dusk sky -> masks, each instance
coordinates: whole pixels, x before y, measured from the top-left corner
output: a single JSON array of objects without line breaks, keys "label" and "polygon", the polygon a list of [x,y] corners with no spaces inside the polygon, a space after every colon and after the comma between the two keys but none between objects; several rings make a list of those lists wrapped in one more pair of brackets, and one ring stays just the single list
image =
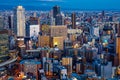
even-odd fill
[{"label": "dusk sky", "polygon": [[59,5],[61,8],[66,9],[80,9],[85,10],[83,9],[88,10],[86,9],[90,10],[88,9],[95,10],[120,10],[120,0],[0,0],[0,7],[1,5],[0,9],[5,9],[10,8],[8,9],[12,8],[11,9],[16,6],[19,5],[21,5],[25,7],[33,9],[32,8],[50,9],[52,6],[56,5]]}]

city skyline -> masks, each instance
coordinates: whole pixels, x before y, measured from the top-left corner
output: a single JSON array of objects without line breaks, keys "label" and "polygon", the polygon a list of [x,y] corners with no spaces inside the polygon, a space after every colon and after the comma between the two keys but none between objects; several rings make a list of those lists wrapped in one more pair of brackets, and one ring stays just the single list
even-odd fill
[{"label": "city skyline", "polygon": [[2,7],[1,6],[0,10],[11,10],[15,7],[19,5],[21,5],[25,7],[27,11],[28,10],[49,10],[53,7],[51,6],[57,5],[61,6],[61,9],[64,10],[120,10],[120,6],[119,5],[120,1],[108,0],[103,1],[105,0],[75,0],[77,1],[69,0],[28,0],[30,1],[24,0],[9,0],[11,1],[5,0],[1,0],[0,3],[0,4]]},{"label": "city skyline", "polygon": [[[90,2],[87,0],[74,0],[76,1],[68,0],[12,0],[10,1],[1,1],[0,16],[0,74],[0,80],[120,80],[120,13],[119,6],[117,2],[113,2],[113,0],[109,0],[109,5],[107,1],[100,0],[102,1],[91,0]],[[38,4],[45,4],[43,6]],[[94,9],[99,9],[98,11]]]}]

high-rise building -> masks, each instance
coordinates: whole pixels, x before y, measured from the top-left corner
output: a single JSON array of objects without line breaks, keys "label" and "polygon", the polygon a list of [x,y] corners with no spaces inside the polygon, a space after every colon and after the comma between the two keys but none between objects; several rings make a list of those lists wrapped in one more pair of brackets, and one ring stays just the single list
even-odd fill
[{"label": "high-rise building", "polygon": [[13,30],[13,15],[12,15],[8,16],[8,17],[9,29]]},{"label": "high-rise building", "polygon": [[61,50],[63,50],[63,41],[64,41],[63,37],[53,37],[52,40],[51,47],[55,47],[56,46]]},{"label": "high-rise building", "polygon": [[40,30],[39,19],[40,18],[34,17],[30,17],[30,18],[26,23],[26,36],[30,37],[34,37],[32,36],[37,37],[38,37],[38,34]]},{"label": "high-rise building", "polygon": [[71,16],[72,20],[72,28],[75,29],[76,27],[76,14],[74,13],[73,12]]},{"label": "high-rise building", "polygon": [[53,9],[53,17],[56,18],[56,15],[59,14],[60,14],[60,7],[58,6],[54,6]]},{"label": "high-rise building", "polygon": [[63,21],[62,23],[62,15],[61,14],[57,14],[55,20],[55,25],[62,25]]},{"label": "high-rise building", "polygon": [[51,26],[50,29],[50,36],[53,37],[63,37],[64,41],[67,37],[67,26]]},{"label": "high-rise building", "polygon": [[62,60],[62,65],[66,67],[67,69],[68,77],[72,72],[72,57],[63,57]]},{"label": "high-rise building", "polygon": [[116,52],[118,56],[119,66],[120,64],[120,22],[119,24],[118,31],[118,35],[116,39]]},{"label": "high-rise building", "polygon": [[42,47],[49,46],[50,46],[50,37],[48,36],[43,36],[39,35],[38,38],[38,45]]},{"label": "high-rise building", "polygon": [[26,23],[26,36],[31,37],[36,36],[34,37],[38,37],[38,34],[40,30],[39,19],[36,17],[30,17],[28,21]]},{"label": "high-rise building", "polygon": [[55,20],[55,25],[64,25],[64,14],[57,14]]},{"label": "high-rise building", "polygon": [[15,27],[14,32],[17,36],[25,36],[25,9],[21,6],[17,6],[17,7],[14,12],[14,29]]},{"label": "high-rise building", "polygon": [[[35,76],[35,80],[40,80],[38,78],[39,74],[38,73],[38,69],[41,68],[41,62],[39,61],[34,60],[30,59],[31,60],[22,60],[20,63],[21,68],[22,72],[26,73],[24,74],[30,74],[28,73],[34,74],[30,77],[32,77],[33,80],[33,76]],[[26,75],[29,76],[31,75]]]}]

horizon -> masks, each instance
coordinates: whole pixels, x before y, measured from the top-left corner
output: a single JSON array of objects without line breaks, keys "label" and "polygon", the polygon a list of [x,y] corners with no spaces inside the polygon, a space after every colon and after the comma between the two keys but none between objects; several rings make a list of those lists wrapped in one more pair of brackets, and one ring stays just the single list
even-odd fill
[{"label": "horizon", "polygon": [[86,11],[88,10],[93,11],[91,10],[95,11],[108,10],[108,11],[111,10],[113,11],[116,10],[114,11],[118,10],[116,11],[120,10],[120,4],[119,6],[120,1],[108,0],[104,1],[104,0],[97,1],[99,0],[75,0],[77,1],[69,0],[28,0],[30,1],[26,0],[9,0],[11,1],[6,0],[2,1],[2,0],[0,2],[1,8],[0,6],[0,10],[14,10],[12,9],[19,5],[21,5],[27,10],[39,10],[44,11],[51,10],[53,6],[57,5],[61,7],[61,10],[81,10]]}]

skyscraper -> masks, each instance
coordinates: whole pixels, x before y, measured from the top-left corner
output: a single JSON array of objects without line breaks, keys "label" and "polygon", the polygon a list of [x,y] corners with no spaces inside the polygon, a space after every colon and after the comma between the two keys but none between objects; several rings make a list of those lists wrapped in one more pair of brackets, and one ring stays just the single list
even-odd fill
[{"label": "skyscraper", "polygon": [[53,17],[56,18],[56,15],[59,14],[60,14],[60,7],[56,5],[56,6],[53,7]]},{"label": "skyscraper", "polygon": [[119,22],[118,31],[118,35],[116,39],[116,52],[118,56],[119,66],[120,64],[120,24]]},{"label": "skyscraper", "polygon": [[76,14],[74,13],[73,12],[71,16],[72,20],[72,28],[75,29],[76,27]]},{"label": "skyscraper", "polygon": [[8,17],[9,29],[13,30],[13,15],[12,15],[8,16]]},{"label": "skyscraper", "polygon": [[24,14],[25,10],[22,6],[17,6],[17,7],[14,12],[14,33],[18,36],[23,36],[24,38],[25,34],[25,12]]},{"label": "skyscraper", "polygon": [[63,21],[62,17],[63,18],[61,14],[57,14],[55,20],[55,25],[62,25],[63,23],[62,19]]}]

